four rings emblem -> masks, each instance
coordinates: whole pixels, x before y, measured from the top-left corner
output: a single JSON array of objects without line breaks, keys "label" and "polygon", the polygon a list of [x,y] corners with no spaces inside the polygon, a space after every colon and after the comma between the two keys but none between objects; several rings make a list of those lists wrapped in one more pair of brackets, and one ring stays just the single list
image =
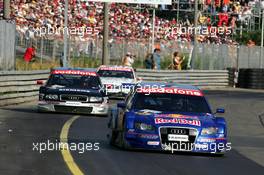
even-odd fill
[{"label": "four rings emblem", "polygon": [[182,135],[187,134],[186,131],[187,130],[179,129],[171,129],[171,133],[174,134],[184,134]]},{"label": "four rings emblem", "polygon": [[68,96],[69,100],[79,100],[79,97],[77,96],[69,96],[69,98]]}]

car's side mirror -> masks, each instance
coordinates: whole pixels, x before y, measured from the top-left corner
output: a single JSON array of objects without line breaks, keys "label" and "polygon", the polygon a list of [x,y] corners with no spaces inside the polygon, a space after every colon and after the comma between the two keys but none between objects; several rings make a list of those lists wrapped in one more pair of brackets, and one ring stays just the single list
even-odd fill
[{"label": "car's side mirror", "polygon": [[225,113],[225,109],[221,108],[217,108],[216,111],[216,113]]},{"label": "car's side mirror", "polygon": [[137,77],[136,80],[138,81],[142,81],[144,79],[141,77]]},{"label": "car's side mirror", "polygon": [[44,83],[44,81],[42,80],[37,80],[36,83],[38,85],[43,85]]},{"label": "car's side mirror", "polygon": [[118,103],[117,102],[117,107],[120,108],[125,109],[126,108],[126,104],[122,102]]},{"label": "car's side mirror", "polygon": [[104,96],[108,96],[107,91],[103,86],[100,90],[100,91]]}]

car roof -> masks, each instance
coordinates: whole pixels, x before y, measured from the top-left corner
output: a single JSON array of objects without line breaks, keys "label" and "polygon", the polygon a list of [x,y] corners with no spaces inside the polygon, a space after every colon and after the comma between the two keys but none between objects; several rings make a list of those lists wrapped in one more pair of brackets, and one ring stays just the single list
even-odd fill
[{"label": "car roof", "polygon": [[173,83],[157,82],[141,82],[137,84],[137,86],[146,87],[158,87],[156,86],[160,87],[173,88],[177,88],[187,90],[196,90],[200,91],[200,89],[198,87],[190,85],[182,84]]},{"label": "car roof", "polygon": [[91,72],[95,72],[96,74],[96,69],[94,68],[71,68],[59,67],[57,68],[53,68],[52,71],[57,70],[66,71],[67,70],[78,71]]},{"label": "car roof", "polygon": [[132,67],[128,66],[114,65],[102,65],[98,68],[100,69],[101,68],[123,68],[134,69]]}]

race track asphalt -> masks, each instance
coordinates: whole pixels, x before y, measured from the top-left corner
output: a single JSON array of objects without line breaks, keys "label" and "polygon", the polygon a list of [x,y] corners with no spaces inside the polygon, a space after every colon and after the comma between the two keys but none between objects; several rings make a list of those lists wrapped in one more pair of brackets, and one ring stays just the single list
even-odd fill
[{"label": "race track asphalt", "polygon": [[[214,110],[218,107],[224,107],[226,110],[225,116],[227,120],[229,128],[229,140],[232,144],[232,150],[223,157],[217,157],[198,154],[176,153],[175,154],[156,152],[134,151],[125,151],[109,145],[107,139],[108,130],[107,125],[108,119],[103,117],[87,116],[83,115],[73,121],[69,129],[68,143],[99,143],[99,151],[86,151],[80,154],[77,150],[71,152],[74,162],[83,173],[89,175],[194,175],[216,175],[220,174],[259,175],[264,175],[264,91],[224,90],[211,90],[204,92]],[[54,151],[45,151],[41,153],[37,150],[33,150],[33,144],[50,142],[55,143],[59,142],[62,129],[65,123],[75,115],[68,114],[36,113],[34,102],[27,104],[17,105],[0,108],[0,175],[68,175],[72,174],[64,160],[60,150]]]}]

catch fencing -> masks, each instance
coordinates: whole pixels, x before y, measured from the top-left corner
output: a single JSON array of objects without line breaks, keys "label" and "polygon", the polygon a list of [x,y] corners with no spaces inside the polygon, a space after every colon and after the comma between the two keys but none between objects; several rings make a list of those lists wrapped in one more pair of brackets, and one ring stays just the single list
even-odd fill
[{"label": "catch fencing", "polygon": [[[20,71],[0,72],[0,106],[4,106],[14,104],[27,102],[32,101],[36,101],[38,96],[39,85],[35,82],[38,80],[46,80],[49,75],[49,70],[44,71]],[[136,70],[137,76],[143,78],[143,81],[176,82],[176,83],[187,84],[195,85],[201,88],[221,88],[229,86],[229,78],[228,71],[226,70],[202,71],[204,70],[196,71],[171,71],[167,70],[159,71],[140,69]]]},{"label": "catch fencing", "polygon": [[[264,48],[261,53],[261,47],[257,46],[250,47],[224,44],[212,44],[198,43],[196,51],[196,58],[189,62],[193,69],[200,70],[223,70],[231,67],[234,68],[259,68],[264,67]],[[109,41],[108,45],[110,60],[113,62],[120,62],[127,52],[131,52],[139,60],[144,60],[147,54],[151,52],[151,40],[136,40],[114,39]],[[27,47],[34,43],[37,47],[38,56],[42,59],[49,59],[54,60],[62,57],[63,49],[63,44],[62,40],[47,39],[41,38],[36,38],[32,39],[21,34],[17,36],[16,42],[17,44],[17,51],[22,52]],[[85,58],[101,59],[102,55],[102,39],[97,38],[95,39],[90,39],[86,41],[75,40],[71,39],[68,44],[69,46],[68,54],[70,58],[82,59]],[[161,49],[161,57],[163,60],[167,59],[171,59],[173,52],[177,51],[184,55],[186,59],[194,58],[193,52],[193,44],[188,42],[172,41],[162,41],[158,43]]]}]

